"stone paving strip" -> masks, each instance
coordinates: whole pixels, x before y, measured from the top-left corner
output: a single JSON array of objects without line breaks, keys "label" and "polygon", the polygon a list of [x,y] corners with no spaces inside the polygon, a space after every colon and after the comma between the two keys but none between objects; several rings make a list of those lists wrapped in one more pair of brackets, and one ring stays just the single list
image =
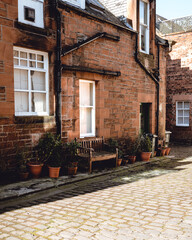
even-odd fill
[{"label": "stone paving strip", "polygon": [[181,165],[170,168],[166,162],[159,169],[152,169],[148,171],[135,173],[138,178],[130,177],[130,173],[119,172],[118,174],[110,174],[80,182],[76,182],[73,186],[65,186],[61,192],[57,193],[52,192],[47,196],[36,198],[27,198],[21,203],[19,199],[15,199],[15,206],[2,209],[0,216],[0,239],[13,240],[24,239],[22,240],[32,239],[45,240],[43,239],[89,240],[133,240],[167,240],[192,240],[192,158],[188,158],[183,160],[176,160]]}]

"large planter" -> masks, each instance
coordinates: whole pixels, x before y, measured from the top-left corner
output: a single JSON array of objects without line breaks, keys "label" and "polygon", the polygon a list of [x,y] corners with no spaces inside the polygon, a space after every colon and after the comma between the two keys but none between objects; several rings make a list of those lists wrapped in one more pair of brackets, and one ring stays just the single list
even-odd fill
[{"label": "large planter", "polygon": [[61,167],[50,167],[49,165],[48,169],[49,167],[49,177],[52,178],[58,178],[59,176],[60,171]]},{"label": "large planter", "polygon": [[76,175],[77,173],[77,168],[79,167],[75,166],[70,166],[72,167],[68,167],[68,175]]},{"label": "large planter", "polygon": [[136,156],[128,156],[128,159],[131,164],[133,164],[136,160]]},{"label": "large planter", "polygon": [[141,160],[146,162],[149,161],[150,158],[152,153],[150,152],[141,152],[141,156],[140,154]]},{"label": "large planter", "polygon": [[33,178],[39,178],[40,174],[41,175],[43,164],[29,163],[28,164],[30,171],[31,175],[32,173]]}]

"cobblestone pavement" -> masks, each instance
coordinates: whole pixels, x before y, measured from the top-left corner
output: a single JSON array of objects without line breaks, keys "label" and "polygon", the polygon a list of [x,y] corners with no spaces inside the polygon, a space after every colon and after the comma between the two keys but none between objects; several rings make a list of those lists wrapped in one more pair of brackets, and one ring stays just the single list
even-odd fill
[{"label": "cobblestone pavement", "polygon": [[[145,172],[134,173],[131,175],[119,175],[105,176],[81,183],[77,183],[70,187],[63,188],[63,192],[58,194],[53,193],[46,197],[34,200],[26,199],[25,203],[14,202],[17,206],[4,209],[0,216],[0,239],[12,240],[23,239],[65,239],[91,240],[89,239],[110,240],[116,239],[121,240],[143,239],[150,240],[166,239],[173,240],[178,239],[185,240],[192,239],[192,158],[189,153],[192,148],[186,149],[186,147],[184,152],[186,159],[180,160],[174,158],[165,166],[158,167]],[[180,159],[182,155],[180,152]]]}]

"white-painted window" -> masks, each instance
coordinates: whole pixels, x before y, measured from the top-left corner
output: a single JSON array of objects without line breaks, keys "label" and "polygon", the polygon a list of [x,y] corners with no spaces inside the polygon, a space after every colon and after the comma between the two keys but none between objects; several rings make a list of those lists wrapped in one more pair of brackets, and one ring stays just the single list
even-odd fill
[{"label": "white-painted window", "polygon": [[177,102],[176,103],[176,126],[189,126],[190,109],[190,106],[189,102],[179,101]]},{"label": "white-painted window", "polygon": [[84,9],[85,9],[85,0],[62,0],[62,1],[70,4],[81,8]]},{"label": "white-painted window", "polygon": [[44,0],[18,0],[18,21],[22,23],[28,24],[36,27],[43,28],[44,28],[44,12],[43,8]]},{"label": "white-painted window", "polygon": [[14,47],[14,83],[15,105],[15,116],[28,116],[35,115],[44,116],[49,114],[49,99],[48,88],[49,90],[48,81],[48,54],[44,52],[30,50],[23,48]]},{"label": "white-painted window", "polygon": [[80,80],[80,84],[79,82],[80,88],[80,137],[88,137],[95,136],[95,82],[92,81]]},{"label": "white-painted window", "polygon": [[140,51],[149,54],[149,21],[149,4],[148,2],[144,0],[140,0],[140,12],[139,16],[140,26],[140,44]]}]

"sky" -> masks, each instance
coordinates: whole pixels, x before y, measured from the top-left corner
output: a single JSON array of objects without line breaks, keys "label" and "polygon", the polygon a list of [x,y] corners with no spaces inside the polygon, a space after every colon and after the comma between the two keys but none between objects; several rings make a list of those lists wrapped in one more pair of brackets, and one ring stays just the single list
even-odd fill
[{"label": "sky", "polygon": [[172,19],[182,17],[188,16],[192,15],[192,0],[156,0],[157,8],[157,14],[158,14],[168,19]]}]

